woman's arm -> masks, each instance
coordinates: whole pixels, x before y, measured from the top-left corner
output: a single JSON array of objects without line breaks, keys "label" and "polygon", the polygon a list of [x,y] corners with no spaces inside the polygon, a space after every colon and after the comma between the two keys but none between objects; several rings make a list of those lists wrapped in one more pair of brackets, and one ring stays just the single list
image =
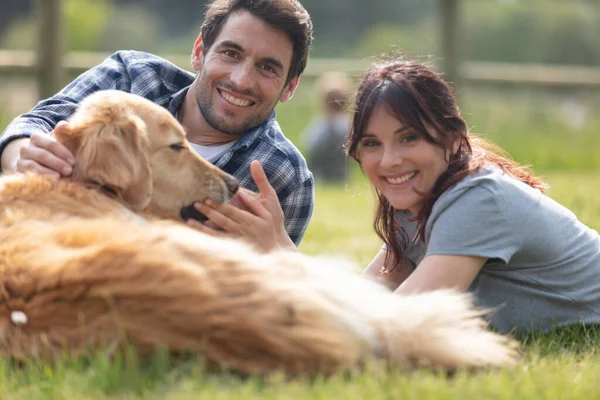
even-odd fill
[{"label": "woman's arm", "polygon": [[447,288],[452,288],[462,291],[467,291],[469,287],[487,260],[487,258],[474,256],[442,255],[431,255],[425,257],[414,271],[397,289],[395,293],[404,294],[413,294]]},{"label": "woman's arm", "polygon": [[407,261],[402,262],[396,269],[391,272],[382,274],[380,272],[384,267],[389,270],[392,266],[385,265],[385,259],[387,252],[386,250],[382,249],[377,254],[362,273],[362,276],[379,281],[391,290],[395,290],[410,276],[414,269],[412,267]]}]

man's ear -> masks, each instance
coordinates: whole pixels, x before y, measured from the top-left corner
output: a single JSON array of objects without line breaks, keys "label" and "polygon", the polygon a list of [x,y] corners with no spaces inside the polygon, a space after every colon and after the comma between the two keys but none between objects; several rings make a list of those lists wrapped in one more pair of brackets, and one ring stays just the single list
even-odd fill
[{"label": "man's ear", "polygon": [[296,77],[292,79],[291,79],[284,88],[279,98],[279,100],[283,103],[287,102],[288,101],[292,98],[299,83],[300,79],[300,77]]},{"label": "man's ear", "polygon": [[201,68],[203,56],[204,45],[201,33],[196,40],[194,44],[193,49],[191,56],[191,65],[194,71],[198,72]]}]

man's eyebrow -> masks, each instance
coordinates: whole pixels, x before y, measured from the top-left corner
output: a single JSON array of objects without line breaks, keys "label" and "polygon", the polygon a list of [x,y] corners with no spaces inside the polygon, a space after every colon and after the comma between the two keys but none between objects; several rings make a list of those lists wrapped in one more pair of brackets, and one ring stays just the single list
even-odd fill
[{"label": "man's eyebrow", "polygon": [[221,42],[216,46],[219,48],[232,48],[237,50],[241,52],[244,52],[244,48],[242,46],[235,42],[230,40],[226,40],[222,42]]}]

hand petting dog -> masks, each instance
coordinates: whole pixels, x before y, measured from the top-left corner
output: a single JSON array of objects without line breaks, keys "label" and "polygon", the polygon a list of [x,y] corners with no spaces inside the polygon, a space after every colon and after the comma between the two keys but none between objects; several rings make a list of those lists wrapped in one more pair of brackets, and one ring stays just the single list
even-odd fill
[{"label": "hand petting dog", "polygon": [[208,199],[201,203],[195,203],[196,209],[210,219],[202,223],[195,220],[187,220],[189,225],[200,231],[214,235],[221,235],[241,238],[253,244],[263,251],[268,252],[276,249],[297,250],[294,244],[286,233],[284,226],[284,216],[276,192],[270,184],[260,162],[255,160],[251,164],[251,174],[259,190],[257,193],[241,188],[233,199],[228,203],[217,203]]}]

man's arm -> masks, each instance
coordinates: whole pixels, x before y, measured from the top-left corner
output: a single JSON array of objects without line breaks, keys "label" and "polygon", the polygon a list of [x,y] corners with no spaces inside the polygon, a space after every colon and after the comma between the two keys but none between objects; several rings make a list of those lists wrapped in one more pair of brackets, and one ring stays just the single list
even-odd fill
[{"label": "man's arm", "polygon": [[[58,93],[50,98],[41,101],[30,111],[14,119],[7,127],[0,138],[0,159],[3,172],[26,171],[48,171],[62,174],[64,166],[69,164],[67,159],[70,154],[62,150],[47,153],[47,146],[56,147],[47,141],[36,139],[32,141],[26,139],[38,135],[42,137],[52,132],[60,121],[66,120],[74,113],[80,101],[93,92],[104,89],[113,89],[128,90],[131,84],[126,67],[117,52],[101,64],[82,74]],[[18,162],[23,159],[27,162]],[[60,158],[57,162],[56,157]]]},{"label": "man's arm", "polygon": [[17,168],[17,161],[20,156],[21,149],[28,146],[30,139],[28,138],[17,138],[12,141],[6,145],[4,150],[1,155],[1,171],[4,173],[11,173],[16,172]]},{"label": "man's arm", "polygon": [[284,223],[285,229],[289,236],[296,246],[298,247],[307,229],[311,219],[314,207],[314,178],[311,176],[298,187],[284,198],[279,200],[284,214]]}]

